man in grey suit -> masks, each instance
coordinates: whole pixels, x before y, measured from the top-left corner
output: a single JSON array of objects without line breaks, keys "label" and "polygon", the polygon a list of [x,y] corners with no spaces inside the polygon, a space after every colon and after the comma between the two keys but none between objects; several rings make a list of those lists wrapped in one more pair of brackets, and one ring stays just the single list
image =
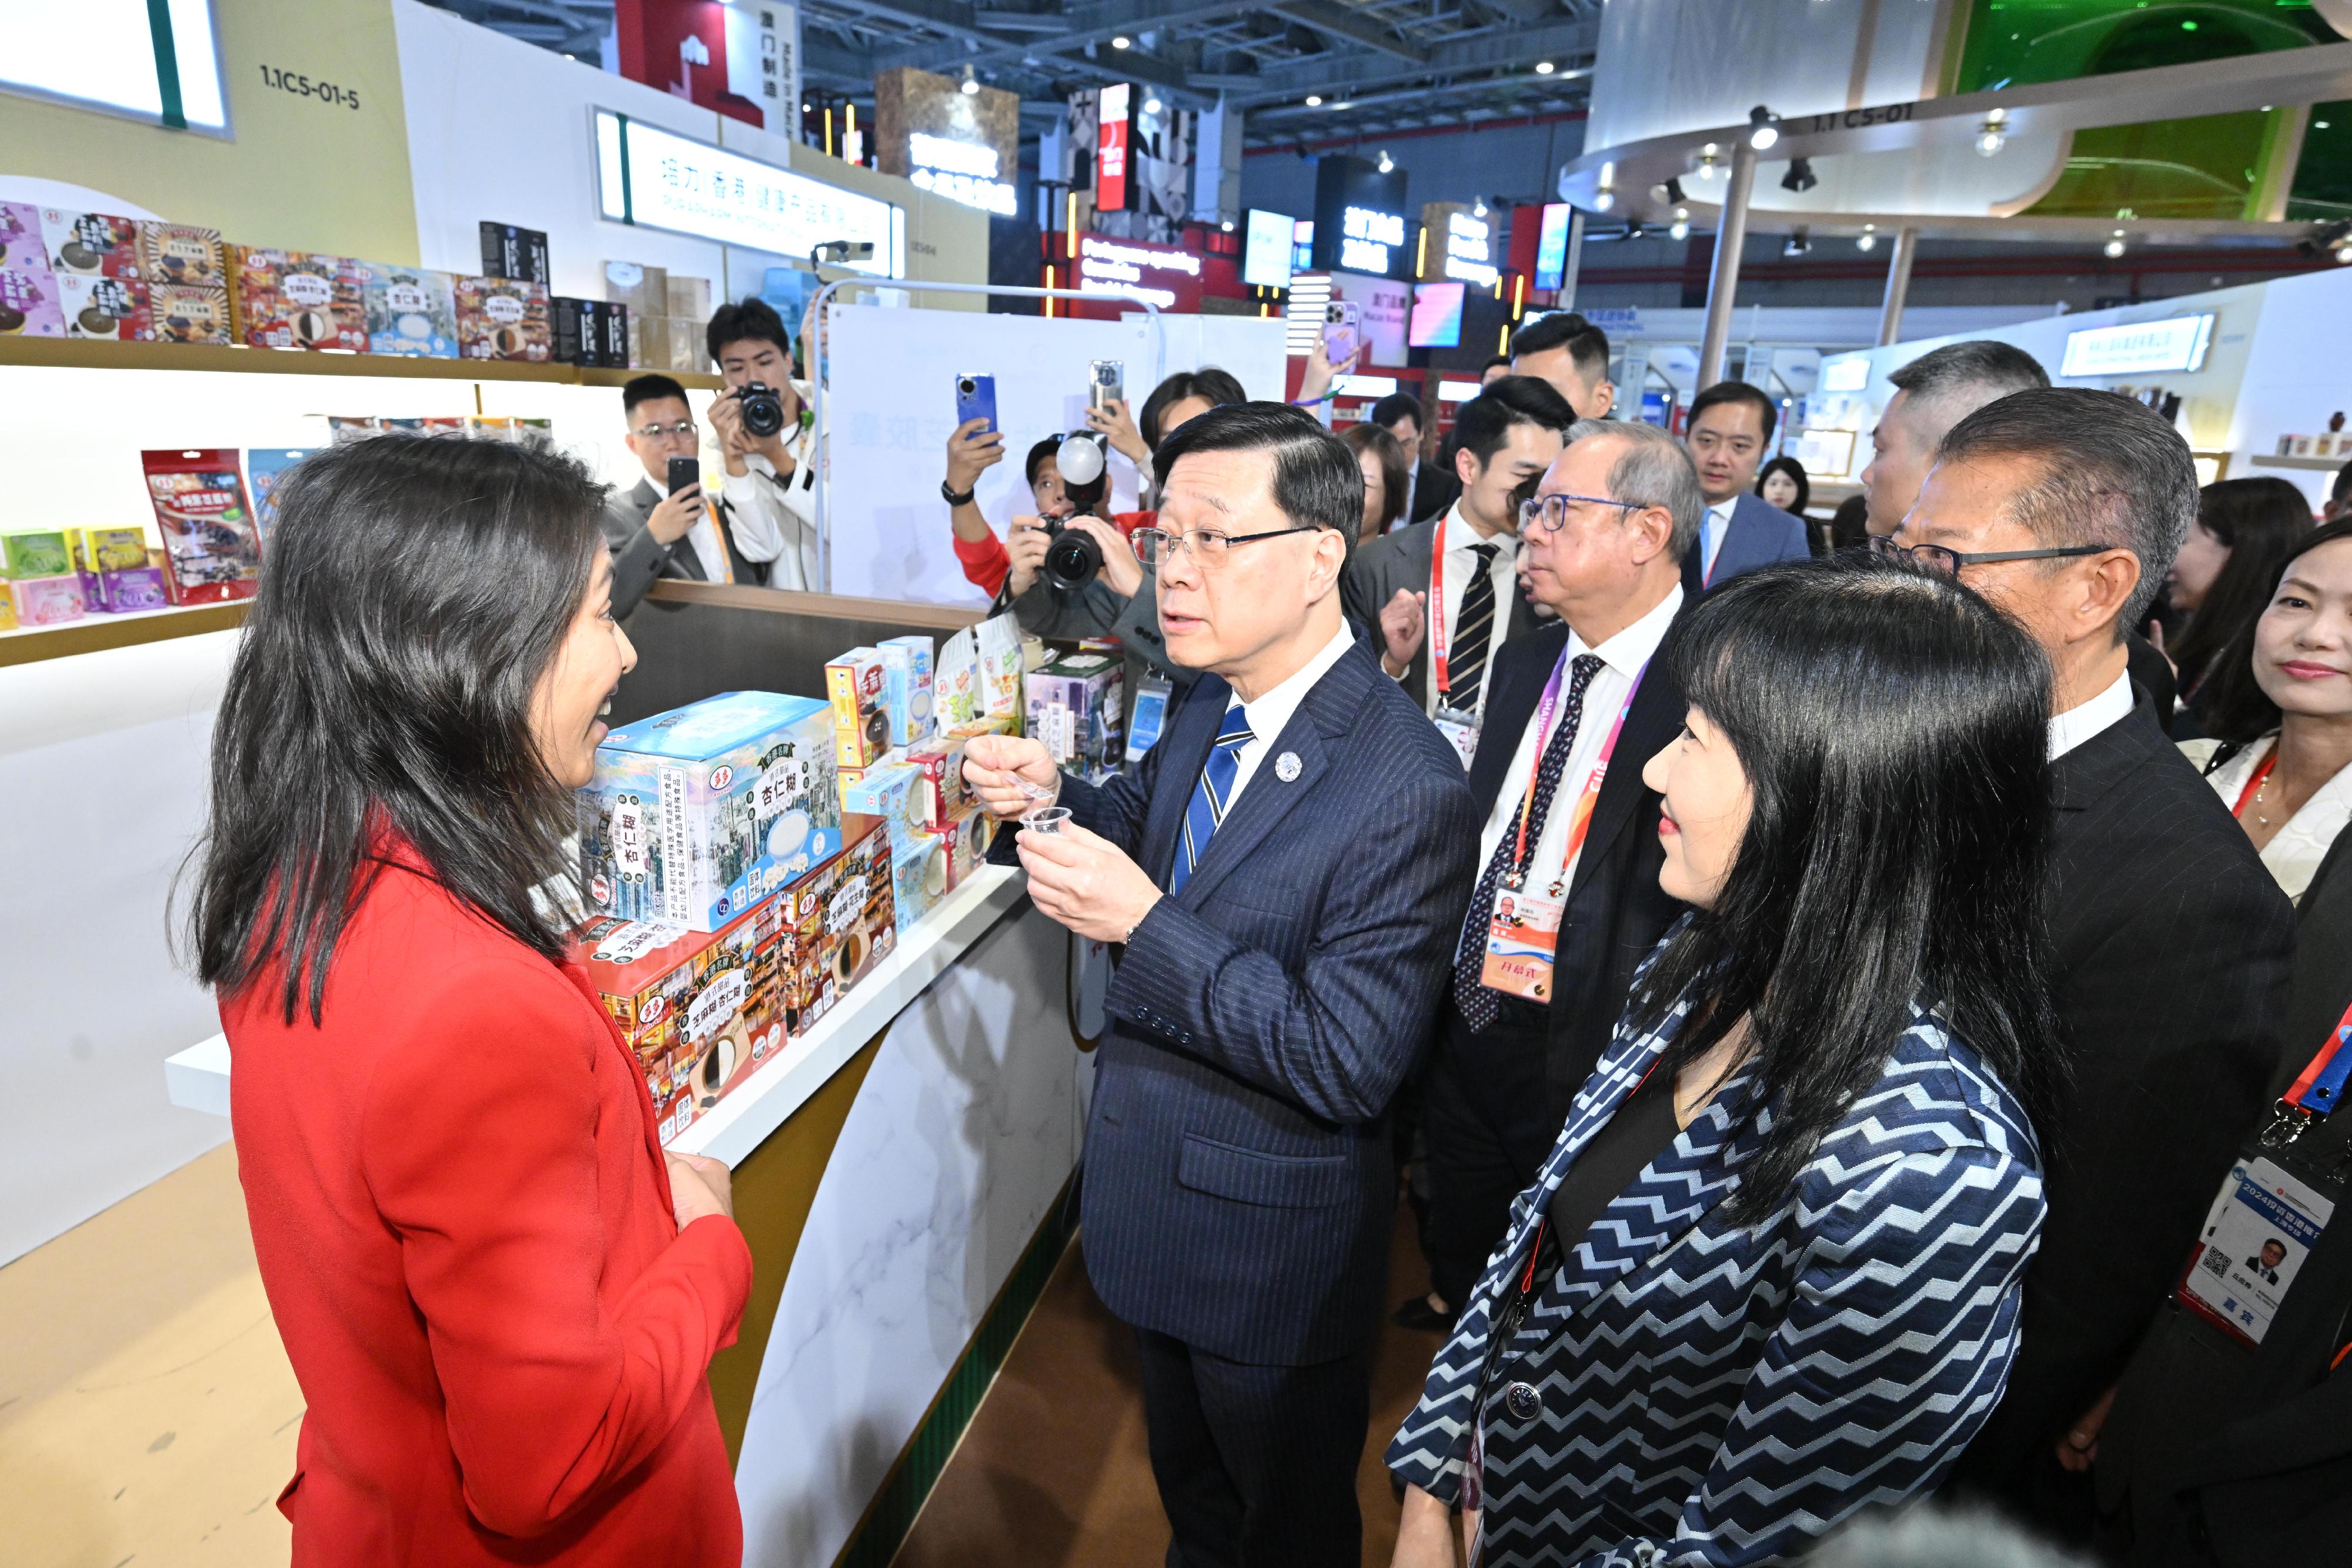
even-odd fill
[{"label": "man in grey suit", "polygon": [[[1516,581],[1517,507],[1562,449],[1575,411],[1547,382],[1530,377],[1502,377],[1460,408],[1454,425],[1454,464],[1462,493],[1443,516],[1394,531],[1362,546],[1350,561],[1342,581],[1342,599],[1350,618],[1375,633],[1385,673],[1402,683],[1407,695],[1432,716],[1465,716],[1474,740],[1476,718],[1483,712],[1491,651],[1510,637],[1533,629],[1534,617]],[[1442,551],[1435,569],[1442,593],[1433,594],[1433,552]]]},{"label": "man in grey suit", "polygon": [[1805,559],[1811,553],[1804,521],[1765,502],[1755,492],[1756,473],[1769,448],[1778,421],[1778,410],[1765,392],[1745,382],[1725,381],[1706,389],[1692,402],[1685,429],[1685,445],[1696,469],[1705,505],[1699,538],[1685,563],[1684,588],[1692,597],[1738,573],[1783,559]]},{"label": "man in grey suit", "polygon": [[628,429],[625,443],[642,465],[646,476],[625,492],[616,487],[608,497],[600,526],[614,554],[613,611],[616,620],[633,612],[657,578],[692,580],[732,580],[740,584],[762,585],[768,580],[765,565],[745,559],[731,532],[710,519],[700,483],[671,493],[667,483],[669,460],[698,456],[700,437],[683,386],[668,376],[651,373],[632,378],[622,392]]}]

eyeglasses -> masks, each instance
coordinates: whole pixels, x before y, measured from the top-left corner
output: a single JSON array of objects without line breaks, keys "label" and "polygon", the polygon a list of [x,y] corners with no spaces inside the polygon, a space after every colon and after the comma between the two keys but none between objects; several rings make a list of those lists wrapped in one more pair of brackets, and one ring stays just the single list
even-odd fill
[{"label": "eyeglasses", "polygon": [[1556,494],[1522,502],[1518,515],[1522,533],[1540,524],[1548,532],[1557,533],[1565,526],[1570,504],[1616,507],[1626,511],[1644,509],[1648,504],[1563,494]]},{"label": "eyeglasses", "polygon": [[2097,544],[2023,550],[1984,552],[1962,552],[1934,545],[1902,545],[1886,536],[1874,536],[1869,543],[1874,553],[1889,558],[1906,559],[1941,575],[1956,576],[1961,568],[2000,562],[2074,558],[2103,553],[2116,547]]},{"label": "eyeglasses", "polygon": [[1175,532],[1151,528],[1137,529],[1129,538],[1140,564],[1156,569],[1170,560],[1180,548],[1189,550],[1194,561],[1206,570],[1214,570],[1224,562],[1233,546],[1316,531],[1311,528],[1286,528],[1234,537],[1216,529],[1202,528]]},{"label": "eyeglasses", "polygon": [[685,420],[667,425],[655,423],[637,428],[634,434],[646,440],[658,440],[667,436],[689,440],[698,435],[698,426],[693,420]]}]

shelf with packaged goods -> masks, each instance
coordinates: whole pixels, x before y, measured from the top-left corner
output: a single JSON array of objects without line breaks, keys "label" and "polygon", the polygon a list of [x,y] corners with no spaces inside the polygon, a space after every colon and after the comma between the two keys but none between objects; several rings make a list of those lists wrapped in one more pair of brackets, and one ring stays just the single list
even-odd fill
[{"label": "shelf with packaged goods", "polygon": [[0,632],[0,667],[29,664],[110,649],[237,629],[243,622],[252,601],[237,601],[116,614],[95,613],[61,624],[19,628]]},{"label": "shelf with packaged goods", "polygon": [[[516,382],[616,388],[646,371],[578,367],[571,364],[495,361],[428,359],[400,356],[151,342],[120,342],[12,336],[0,339],[0,366],[355,376],[467,382]],[[720,377],[705,373],[665,371],[688,388],[716,391],[725,385]]]},{"label": "shelf with packaged goods", "polygon": [[2251,458],[2252,465],[2257,467],[2326,472],[2336,472],[2352,464],[2352,459],[2341,456],[2322,457],[2258,454]]}]

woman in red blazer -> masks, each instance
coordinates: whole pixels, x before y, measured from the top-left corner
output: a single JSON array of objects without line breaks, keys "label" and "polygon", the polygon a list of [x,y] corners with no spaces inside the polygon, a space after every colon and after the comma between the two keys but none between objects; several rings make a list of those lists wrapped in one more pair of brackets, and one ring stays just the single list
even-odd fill
[{"label": "woman in red blazer", "polygon": [[282,1509],[292,1521],[295,1565],[530,1563],[734,1566],[741,1553],[740,1511],[705,1375],[713,1353],[731,1343],[752,1275],[722,1165],[663,1155],[642,1075],[563,945],[563,921],[546,891],[565,877],[572,790],[589,779],[610,694],[635,655],[609,612],[610,564],[596,523],[602,491],[574,462],[545,451],[459,439],[386,436],[314,455],[284,480],[264,573],[216,722],[209,827],[192,913],[201,977],[215,987],[233,1056],[232,1121],[256,1249],[273,1313],[309,1405]]}]

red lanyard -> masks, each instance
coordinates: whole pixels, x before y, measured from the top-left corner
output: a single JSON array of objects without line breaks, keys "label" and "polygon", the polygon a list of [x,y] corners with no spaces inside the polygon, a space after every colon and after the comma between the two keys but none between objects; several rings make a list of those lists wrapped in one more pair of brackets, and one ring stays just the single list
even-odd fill
[{"label": "red lanyard", "polygon": [[2233,816],[2242,818],[2247,807],[2274,768],[2277,759],[2277,749],[2274,744],[2272,751],[2256,768],[2240,792],[2232,808]]},{"label": "red lanyard", "polygon": [[[1540,700],[1534,760],[1521,800],[1512,863],[1507,881],[1514,890],[1524,885],[1529,818],[1545,751],[1549,745],[1564,674],[1570,661],[1570,648],[1564,647]],[[1638,670],[1574,805],[1562,859],[1563,869],[1573,863],[1590,830],[1594,807],[1613,752],[1646,669],[1646,663]]]},{"label": "red lanyard", "polygon": [[1449,638],[1444,612],[1444,537],[1447,518],[1441,517],[1433,542],[1430,584],[1431,640],[1433,661],[1433,676],[1439,706],[1446,706],[1450,689],[1448,664]]}]

